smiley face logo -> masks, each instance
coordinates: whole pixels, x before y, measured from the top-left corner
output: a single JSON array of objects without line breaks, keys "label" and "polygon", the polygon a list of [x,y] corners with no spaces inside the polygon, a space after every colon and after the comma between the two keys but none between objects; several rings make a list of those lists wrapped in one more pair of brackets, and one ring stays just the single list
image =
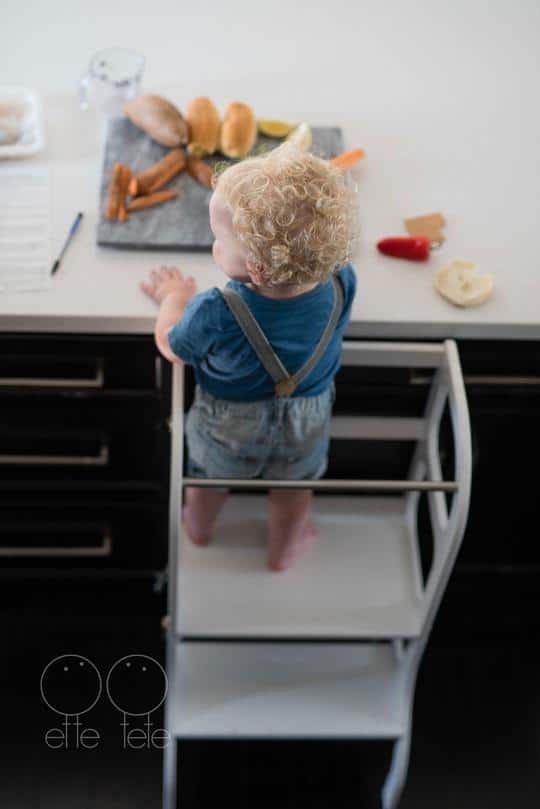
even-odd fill
[{"label": "smiley face logo", "polygon": [[165,700],[168,688],[167,674],[158,661],[144,654],[134,654],[123,657],[111,667],[106,680],[106,690],[109,698],[114,707],[123,714],[133,716],[141,716],[148,715],[160,707]]},{"label": "smiley face logo", "polygon": [[64,716],[78,716],[87,712],[95,706],[101,696],[102,688],[102,678],[97,668],[89,659],[77,654],[65,654],[57,657],[50,662],[43,671],[40,680],[40,691],[45,704],[53,711]]}]

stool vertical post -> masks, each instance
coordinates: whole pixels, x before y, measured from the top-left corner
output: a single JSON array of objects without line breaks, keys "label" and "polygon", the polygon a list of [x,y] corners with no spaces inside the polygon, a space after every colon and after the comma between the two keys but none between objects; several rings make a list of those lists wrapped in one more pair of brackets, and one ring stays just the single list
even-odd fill
[{"label": "stool vertical post", "polygon": [[[444,405],[448,397],[454,442],[454,477],[459,486],[453,497],[450,513],[446,519],[446,503],[442,504],[434,500],[437,495],[444,500],[444,494],[430,492],[430,514],[434,544],[433,560],[424,595],[422,630],[420,637],[410,642],[405,653],[402,673],[407,706],[407,732],[395,741],[391,765],[382,792],[382,809],[396,809],[405,783],[409,760],[412,726],[412,712],[418,670],[441,602],[457,557],[465,530],[469,506],[472,471],[472,459],[469,416],[465,391],[456,344],[451,339],[444,342],[445,352],[443,361],[434,378],[426,407],[426,417],[429,426],[425,447],[419,443],[411,464],[411,473],[421,474],[427,472],[433,477],[441,477],[438,437]],[[417,506],[418,493],[407,495]]]},{"label": "stool vertical post", "polygon": [[[177,674],[175,649],[177,641],[178,607],[177,588],[177,575],[180,551],[182,489],[183,463],[183,419],[184,397],[184,363],[173,364],[172,380],[171,446],[169,521],[168,593],[167,599],[169,619],[166,630],[166,665],[168,693],[174,692]],[[173,712],[174,708],[173,701],[169,696],[165,703],[165,727],[168,733],[168,744],[164,751],[163,770],[163,792],[162,801],[163,809],[176,809],[178,803],[177,796],[178,781],[177,774],[177,765],[179,740],[175,736],[174,731]]]}]

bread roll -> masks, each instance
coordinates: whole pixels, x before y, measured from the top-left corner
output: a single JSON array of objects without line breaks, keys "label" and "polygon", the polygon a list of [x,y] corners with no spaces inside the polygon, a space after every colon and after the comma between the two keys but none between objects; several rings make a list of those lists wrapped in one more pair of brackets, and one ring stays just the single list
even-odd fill
[{"label": "bread roll", "polygon": [[491,274],[479,274],[475,265],[469,262],[455,260],[437,272],[435,283],[435,287],[441,295],[455,305],[463,307],[470,307],[482,304],[492,295],[494,287],[494,280]]},{"label": "bread roll", "polygon": [[250,106],[241,102],[232,102],[226,109],[221,129],[221,136],[220,151],[226,156],[232,158],[243,158],[249,153],[255,143],[257,136],[257,124],[254,112]]},{"label": "bread roll", "polygon": [[202,157],[214,153],[218,147],[220,131],[220,117],[217,109],[211,100],[207,97],[197,97],[188,104],[186,111],[186,117],[190,127],[190,141],[188,145],[189,152],[195,157]]},{"label": "bread roll", "polygon": [[124,106],[124,112],[133,124],[145,132],[153,139],[164,146],[176,147],[187,144],[189,137],[189,127],[179,111],[174,105],[159,96],[151,95],[145,95],[134,98]]}]

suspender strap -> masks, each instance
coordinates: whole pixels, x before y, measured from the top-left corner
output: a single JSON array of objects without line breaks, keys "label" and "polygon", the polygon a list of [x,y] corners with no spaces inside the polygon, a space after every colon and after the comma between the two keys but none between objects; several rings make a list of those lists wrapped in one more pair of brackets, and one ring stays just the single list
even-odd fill
[{"label": "suspender strap", "polygon": [[341,283],[336,275],[332,274],[334,297],[332,310],[328,322],[314,351],[303,366],[293,375],[289,374],[272,348],[264,333],[242,297],[232,289],[226,288],[221,292],[232,313],[264,368],[268,372],[275,384],[275,396],[280,397],[291,396],[298,386],[311,372],[322,357],[333,335],[343,308],[343,291]]},{"label": "suspender strap", "polygon": [[271,347],[264,333],[242,297],[232,289],[225,288],[221,290],[226,302],[248,341],[258,357],[261,363],[276,384],[289,376],[287,371]]},{"label": "suspender strap", "polygon": [[305,363],[291,378],[295,380],[295,388],[311,373],[324,354],[332,338],[343,309],[343,290],[342,285],[338,277],[333,273],[331,277],[333,282],[334,294],[333,305],[329,319],[317,346],[312,354]]}]

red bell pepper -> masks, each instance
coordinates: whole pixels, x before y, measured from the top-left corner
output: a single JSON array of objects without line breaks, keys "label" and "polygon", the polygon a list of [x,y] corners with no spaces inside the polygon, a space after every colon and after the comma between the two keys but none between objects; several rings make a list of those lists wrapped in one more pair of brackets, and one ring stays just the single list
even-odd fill
[{"label": "red bell pepper", "polygon": [[383,239],[378,242],[377,246],[380,252],[386,255],[399,258],[416,261],[425,261],[429,258],[431,245],[431,240],[425,236],[397,236]]}]

